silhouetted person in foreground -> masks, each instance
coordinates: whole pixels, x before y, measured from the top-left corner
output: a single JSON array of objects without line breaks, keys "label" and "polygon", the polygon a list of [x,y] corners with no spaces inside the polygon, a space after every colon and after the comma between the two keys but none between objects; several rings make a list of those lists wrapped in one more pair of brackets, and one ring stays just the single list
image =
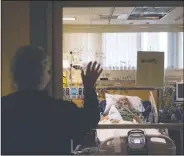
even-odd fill
[{"label": "silhouetted person in foreground", "polygon": [[43,91],[50,79],[50,73],[49,75],[50,68],[48,58],[44,50],[38,47],[29,46],[25,46],[18,49],[12,63],[12,73],[15,84],[18,91],[14,93],[1,98],[1,137],[1,154],[14,155],[14,154],[21,155],[47,155],[45,154],[53,155],[57,154],[59,155],[70,154],[71,150],[71,140],[82,136],[97,126],[100,116],[99,104],[95,90],[95,84],[97,79],[102,71],[99,64],[96,68],[97,63],[89,62],[85,75],[83,69],[81,72],[82,79],[84,86],[84,108],[78,108],[75,104],[50,97]]}]

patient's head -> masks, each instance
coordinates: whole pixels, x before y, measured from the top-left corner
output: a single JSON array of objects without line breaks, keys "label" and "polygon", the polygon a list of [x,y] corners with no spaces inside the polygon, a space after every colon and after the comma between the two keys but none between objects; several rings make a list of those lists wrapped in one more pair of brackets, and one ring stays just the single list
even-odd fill
[{"label": "patient's head", "polygon": [[50,80],[50,64],[49,59],[46,53],[41,47],[34,46],[28,45],[30,46],[24,46],[19,48],[16,52],[15,56],[13,57],[11,69],[12,73],[13,80],[15,85],[18,90],[23,89],[44,89],[47,85]]},{"label": "patient's head", "polygon": [[116,107],[120,110],[128,108],[131,109],[131,104],[128,98],[126,97],[121,97],[117,102]]}]

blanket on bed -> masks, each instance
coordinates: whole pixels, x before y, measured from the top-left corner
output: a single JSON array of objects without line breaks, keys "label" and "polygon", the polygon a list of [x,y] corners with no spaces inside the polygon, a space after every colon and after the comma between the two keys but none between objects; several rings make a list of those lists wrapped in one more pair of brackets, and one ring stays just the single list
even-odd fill
[{"label": "blanket on bed", "polygon": [[129,100],[127,97],[123,97],[119,99],[116,104],[116,107],[120,113],[124,121],[133,121],[134,118],[138,123],[143,123],[144,118],[143,117],[141,114],[141,112],[137,110],[133,107],[133,105]]},{"label": "blanket on bed", "polygon": [[129,111],[125,110],[119,110],[120,114],[122,117],[124,121],[133,121],[134,118],[137,122],[139,122],[143,123],[144,122],[144,118],[139,111],[135,110],[133,110],[131,114]]},{"label": "blanket on bed", "polygon": [[144,123],[144,118],[139,111],[135,110],[130,112],[129,110],[124,109],[120,109],[116,108],[113,104],[113,106],[111,106],[110,110],[107,115],[104,116],[103,114],[101,117],[101,121],[104,120],[108,120],[112,122],[110,123],[116,123],[120,121],[127,121],[132,122],[136,121],[138,123]]}]

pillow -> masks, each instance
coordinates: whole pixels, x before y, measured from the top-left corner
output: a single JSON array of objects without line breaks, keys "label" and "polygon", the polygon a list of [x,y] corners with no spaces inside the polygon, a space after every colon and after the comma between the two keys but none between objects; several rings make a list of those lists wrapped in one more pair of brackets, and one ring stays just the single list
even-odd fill
[{"label": "pillow", "polygon": [[132,104],[132,107],[138,111],[140,112],[144,112],[145,110],[142,103],[140,98],[136,96],[127,96],[127,97]]},{"label": "pillow", "polygon": [[114,105],[112,105],[110,109],[108,114],[109,120],[116,120],[123,121],[123,120],[120,113]]},{"label": "pillow", "polygon": [[113,96],[115,95],[105,93],[106,105],[105,109],[103,114],[106,115],[108,114],[110,109],[112,105],[116,105],[116,103],[120,97],[123,97],[120,95]]},{"label": "pillow", "polygon": [[140,112],[144,112],[144,110],[145,110],[143,106],[140,98],[136,96],[129,96],[123,95],[111,94],[105,93],[106,103],[106,107],[104,111],[104,114],[107,114],[109,111],[112,105],[116,105],[117,101],[119,101],[119,99],[123,97],[127,97],[131,104],[131,107]]}]

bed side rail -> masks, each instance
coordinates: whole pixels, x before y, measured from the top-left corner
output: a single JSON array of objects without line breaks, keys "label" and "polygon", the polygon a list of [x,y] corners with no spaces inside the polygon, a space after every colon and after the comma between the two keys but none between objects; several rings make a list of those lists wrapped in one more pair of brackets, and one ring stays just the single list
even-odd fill
[{"label": "bed side rail", "polygon": [[98,125],[96,129],[150,129],[154,128],[159,129],[178,129],[180,130],[181,144],[181,153],[183,153],[183,134],[184,124],[182,123],[165,123],[159,124],[155,123],[153,124],[102,124]]}]

